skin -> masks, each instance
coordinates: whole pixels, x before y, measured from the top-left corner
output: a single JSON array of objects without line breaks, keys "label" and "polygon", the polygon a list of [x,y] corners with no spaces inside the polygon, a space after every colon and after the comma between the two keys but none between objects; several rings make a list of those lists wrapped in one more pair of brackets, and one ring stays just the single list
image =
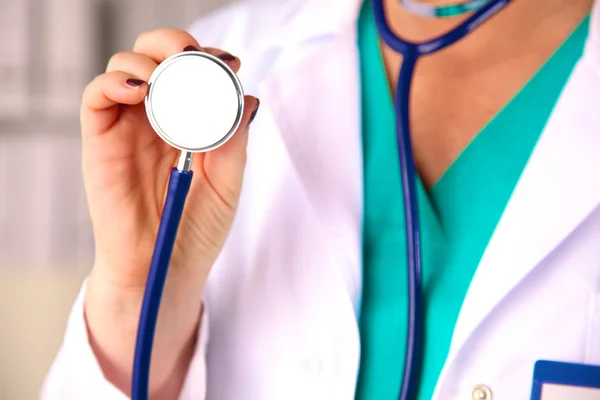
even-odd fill
[{"label": "skin", "polygon": [[[161,29],[141,34],[131,52],[118,53],[109,62],[106,73],[93,80],[84,91],[81,110],[83,173],[95,240],[96,254],[85,297],[85,314],[91,345],[106,378],[125,393],[129,395],[136,332],[145,283],[159,223],[170,168],[176,164],[178,152],[163,142],[153,131],[146,118],[143,102],[148,84],[133,88],[125,83],[131,78],[147,81],[159,62],[191,45],[202,48],[188,33],[180,30]],[[450,48],[421,60],[417,67],[411,106],[414,148],[418,170],[426,185],[431,186],[486,123],[510,100],[577,25],[590,9],[593,0],[516,0],[513,4],[468,37]],[[212,152],[194,155],[193,165],[194,177],[182,220],[163,297],[154,344],[150,391],[152,399],[176,399],[181,390],[195,345],[201,310],[201,299],[210,269],[223,245],[232,224],[239,198],[245,164],[249,122],[259,103],[255,97],[246,96],[246,109],[240,129],[225,145]],[[461,17],[441,21],[424,19],[405,12],[394,0],[385,0],[387,14],[396,33],[411,40],[423,40],[444,32],[460,22]],[[382,45],[382,52],[392,88],[402,61],[401,57]],[[240,59],[234,58],[226,62],[236,71],[240,68]],[[227,53],[219,49],[201,48],[217,56]]]},{"label": "skin", "polygon": [[[551,56],[590,11],[593,0],[514,0],[511,4],[468,36],[449,48],[423,58],[418,62],[411,92],[411,131],[415,160],[419,174],[426,187],[433,186],[464,149],[481,130],[518,92]],[[431,19],[414,16],[401,7],[397,0],[385,0],[387,15],[393,30],[401,37],[415,41],[423,41],[444,33],[456,26],[463,20],[464,16],[445,19]],[[403,57],[382,44],[382,52],[391,88],[395,88]]]}]

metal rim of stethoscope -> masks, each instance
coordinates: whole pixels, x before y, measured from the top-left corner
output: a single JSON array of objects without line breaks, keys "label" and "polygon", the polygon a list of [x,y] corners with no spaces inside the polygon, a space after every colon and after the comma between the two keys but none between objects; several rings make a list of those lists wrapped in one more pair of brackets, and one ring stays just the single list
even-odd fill
[{"label": "metal rim of stethoscope", "polygon": [[[148,82],[149,88],[145,100],[146,114],[151,125],[160,138],[173,147],[183,152],[194,153],[206,152],[218,148],[228,141],[238,129],[242,120],[244,109],[244,93],[242,85],[239,79],[235,73],[227,64],[217,57],[205,52],[199,51],[187,51],[182,53],[178,53],[167,58],[154,70]],[[210,60],[218,65],[227,73],[235,88],[238,99],[238,108],[235,120],[229,132],[219,141],[210,145],[198,148],[187,148],[183,147],[176,142],[162,129],[155,116],[152,102],[154,85],[153,84],[168,67],[174,63],[185,57],[202,57]]]}]

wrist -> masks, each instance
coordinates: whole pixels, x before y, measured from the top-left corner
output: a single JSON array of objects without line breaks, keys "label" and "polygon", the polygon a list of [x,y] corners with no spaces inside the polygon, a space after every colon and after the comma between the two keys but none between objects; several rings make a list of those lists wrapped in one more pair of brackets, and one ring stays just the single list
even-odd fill
[{"label": "wrist", "polygon": [[[121,286],[93,271],[88,278],[84,301],[84,311],[87,323],[93,334],[102,338],[110,337],[112,343],[123,343],[129,346],[134,346],[144,293],[144,287],[127,287]],[[202,301],[202,287],[189,282],[185,284],[179,284],[168,278],[162,296],[155,337],[155,347],[160,344],[162,337],[171,344],[170,352],[179,350],[179,346],[173,348],[172,346],[181,343],[181,347],[194,333],[201,315]]]},{"label": "wrist", "polygon": [[[127,287],[117,284],[97,270],[93,270],[88,279],[84,303],[84,313],[88,330],[90,344],[107,379],[126,393],[129,389],[140,310],[144,294],[144,287]],[[154,341],[152,364],[160,367],[152,367],[151,380],[152,392],[169,392],[179,379],[183,380],[194,351],[202,307],[201,297],[202,290],[189,282],[184,285],[167,280],[161,305]]]},{"label": "wrist", "polygon": [[[95,263],[87,280],[87,286],[85,296],[85,302],[86,308],[98,308],[103,315],[110,315],[122,319],[127,319],[131,317],[138,319],[145,291],[147,268],[144,270],[143,277],[124,278],[122,273],[114,273],[115,268],[111,268]],[[168,310],[167,315],[177,315],[181,317],[198,315],[204,287],[204,280],[200,274],[192,274],[189,270],[174,266],[169,269],[161,299],[161,310]]]}]

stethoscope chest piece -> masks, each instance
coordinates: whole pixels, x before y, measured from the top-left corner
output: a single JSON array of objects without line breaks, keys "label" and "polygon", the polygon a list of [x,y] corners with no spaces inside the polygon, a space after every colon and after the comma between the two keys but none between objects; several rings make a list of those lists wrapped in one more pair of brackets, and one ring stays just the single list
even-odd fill
[{"label": "stethoscope chest piece", "polygon": [[236,74],[220,59],[204,52],[194,51],[175,54],[164,61],[157,67],[149,80],[149,90],[145,100],[145,105],[148,118],[153,128],[162,139],[172,146],[186,152],[205,152],[216,148],[223,144],[235,133],[242,119],[244,104],[243,88]]}]

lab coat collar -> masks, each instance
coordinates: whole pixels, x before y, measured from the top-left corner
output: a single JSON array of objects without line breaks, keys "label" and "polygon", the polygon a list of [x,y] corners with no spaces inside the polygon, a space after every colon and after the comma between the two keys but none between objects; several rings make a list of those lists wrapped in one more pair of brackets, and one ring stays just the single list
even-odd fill
[{"label": "lab coat collar", "polygon": [[[358,17],[363,0],[294,0],[288,3],[290,19],[284,19],[276,37],[273,43],[278,47],[285,47],[296,44],[310,41],[318,37],[333,35],[341,33],[355,25]],[[282,0],[275,0],[269,3],[268,7],[279,7]]]}]

